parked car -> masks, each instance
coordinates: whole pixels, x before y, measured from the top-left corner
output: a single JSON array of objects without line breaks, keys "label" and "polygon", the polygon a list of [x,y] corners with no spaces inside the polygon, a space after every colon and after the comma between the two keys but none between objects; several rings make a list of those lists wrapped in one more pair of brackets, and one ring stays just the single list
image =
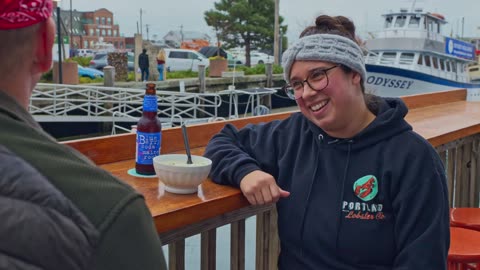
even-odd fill
[{"label": "parked car", "polygon": [[78,65],[78,75],[81,77],[88,77],[92,79],[103,77],[104,77],[104,73],[103,72],[96,69],[84,67],[80,65]]},{"label": "parked car", "polygon": [[108,65],[107,60],[107,54],[105,53],[97,53],[90,62],[90,63],[89,67],[92,68],[99,70],[103,70],[104,67]]},{"label": "parked car", "polygon": [[[273,63],[274,61],[274,57],[265,53],[255,51],[251,51],[250,54],[250,63],[252,66],[255,65],[260,64]],[[245,56],[243,56],[244,58],[242,59],[245,59]],[[245,60],[244,60],[245,62],[247,61]]]},{"label": "parked car", "polygon": [[[99,70],[103,70],[104,67],[108,65],[108,57],[107,53],[97,53],[91,61],[89,67],[92,68]],[[127,59],[128,57],[127,67],[128,71],[133,71],[134,69],[134,54],[131,52],[127,52]]]},{"label": "parked car", "polygon": [[78,49],[77,52],[78,56],[83,57],[93,57],[95,53],[93,50],[89,49]]},{"label": "parked car", "polygon": [[205,67],[209,67],[209,60],[205,56],[198,52],[193,50],[181,49],[164,49],[166,54],[166,65],[167,71],[184,71],[191,70],[197,72],[199,64],[205,65]]}]

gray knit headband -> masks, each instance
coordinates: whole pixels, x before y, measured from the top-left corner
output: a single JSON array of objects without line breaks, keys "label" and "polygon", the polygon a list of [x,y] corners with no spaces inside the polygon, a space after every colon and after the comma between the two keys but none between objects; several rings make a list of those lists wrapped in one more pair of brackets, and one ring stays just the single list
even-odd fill
[{"label": "gray knit headband", "polygon": [[292,65],[296,60],[317,61],[325,61],[344,65],[359,73],[365,83],[366,77],[366,72],[363,51],[355,42],[348,38],[342,36],[329,34],[314,34],[316,35],[304,36],[297,41],[284,52],[282,58],[282,65],[284,69],[284,78],[288,84]]}]

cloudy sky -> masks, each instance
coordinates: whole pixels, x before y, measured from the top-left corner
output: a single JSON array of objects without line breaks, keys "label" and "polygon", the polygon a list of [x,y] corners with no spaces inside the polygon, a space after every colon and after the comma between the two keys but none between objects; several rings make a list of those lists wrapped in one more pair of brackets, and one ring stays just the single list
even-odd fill
[{"label": "cloudy sky", "polygon": [[[214,36],[212,29],[206,25],[203,15],[206,10],[212,9],[217,0],[75,0],[62,0],[61,5],[62,9],[70,9],[70,2],[73,8],[82,11],[90,11],[101,8],[106,8],[113,12],[115,23],[120,24],[120,32],[126,36],[131,36],[137,32],[137,24],[140,20],[140,9],[143,9],[143,17],[144,35],[146,36],[145,26],[149,24],[149,35],[151,39],[156,37],[160,39],[170,30],[180,30],[181,26],[186,31],[200,31]],[[383,23],[381,15],[389,11],[397,11],[401,8],[411,8],[414,1],[408,0],[280,0],[280,15],[284,17],[289,27],[287,35],[291,41],[295,39],[304,27],[314,22],[314,18],[320,14],[335,15],[343,15],[352,19],[357,27],[357,33],[364,38],[368,37],[367,32],[374,32],[380,30]],[[463,31],[465,37],[480,36],[480,0],[417,0],[414,7],[422,7],[425,11],[436,12],[444,15],[449,23],[444,28],[444,33],[448,35],[452,32],[461,36],[462,32],[462,18],[464,22]]]}]

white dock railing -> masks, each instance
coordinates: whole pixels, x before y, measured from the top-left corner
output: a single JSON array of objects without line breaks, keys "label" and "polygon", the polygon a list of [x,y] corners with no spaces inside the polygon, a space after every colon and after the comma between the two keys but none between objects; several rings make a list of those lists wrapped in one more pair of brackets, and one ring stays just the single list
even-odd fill
[{"label": "white dock railing", "polygon": [[[145,90],[113,87],[84,86],[56,84],[45,84],[39,83],[34,90],[30,102],[29,111],[38,122],[136,122],[141,115],[143,99]],[[217,94],[183,93],[167,91],[157,91],[158,101],[158,116],[163,123],[175,123],[174,115],[179,115],[184,119],[212,118],[216,119],[218,115],[218,109],[222,103],[221,96]]]}]

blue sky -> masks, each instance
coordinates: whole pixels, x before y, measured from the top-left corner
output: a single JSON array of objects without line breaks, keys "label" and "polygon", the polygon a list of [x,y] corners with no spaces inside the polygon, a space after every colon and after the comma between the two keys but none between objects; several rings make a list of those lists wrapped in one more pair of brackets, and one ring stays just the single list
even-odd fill
[{"label": "blue sky", "polygon": [[[212,29],[206,25],[203,16],[205,11],[213,8],[215,0],[91,0],[62,0],[61,5],[62,9],[69,9],[71,1],[74,10],[89,11],[105,7],[114,13],[114,19],[120,26],[120,32],[127,36],[133,35],[137,30],[137,24],[140,18],[140,11],[142,7],[143,15],[144,34],[146,37],[145,25],[149,24],[149,35],[151,39],[155,35],[159,38],[163,37],[169,30],[180,30],[181,25],[185,31],[202,31],[214,37]],[[367,32],[374,32],[381,29],[382,21],[381,15],[391,10],[396,11],[403,7],[408,8],[412,7],[412,1],[403,0],[280,0],[280,14],[285,18],[289,28],[287,35],[291,41],[295,39],[304,27],[312,23],[318,14],[337,15],[343,15],[352,19],[357,27],[357,33],[364,38],[368,37]],[[462,18],[464,18],[464,36],[480,36],[480,0],[419,0],[415,2],[415,7],[423,7],[425,11],[435,12],[443,14],[448,22],[444,29],[444,34],[457,33],[461,36],[462,28]]]}]

